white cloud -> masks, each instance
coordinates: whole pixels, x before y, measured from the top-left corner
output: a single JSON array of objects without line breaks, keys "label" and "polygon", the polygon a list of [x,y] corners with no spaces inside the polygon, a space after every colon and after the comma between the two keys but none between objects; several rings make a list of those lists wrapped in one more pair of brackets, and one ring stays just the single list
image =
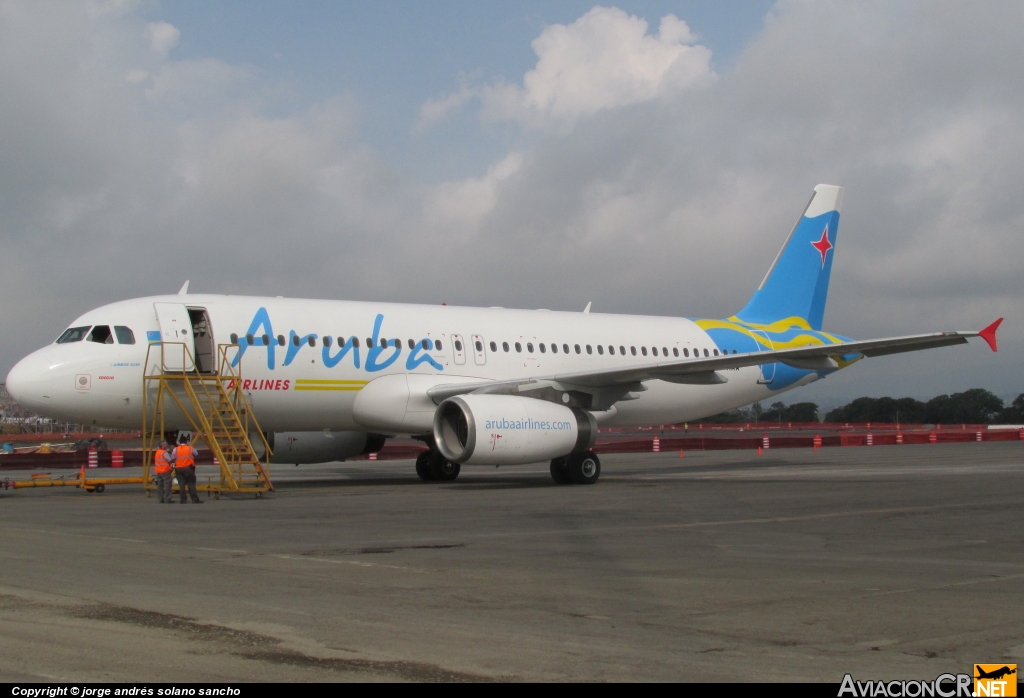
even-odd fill
[{"label": "white cloud", "polygon": [[685,22],[670,14],[662,18],[657,36],[648,34],[648,22],[616,8],[595,7],[570,25],[549,25],[532,44],[538,59],[536,67],[524,76],[522,85],[496,85],[482,91],[485,118],[519,120],[534,124],[553,122],[560,125],[573,124],[577,119],[608,109],[638,103],[709,82],[715,77],[710,65],[710,51],[705,47],[692,44],[696,39]]},{"label": "white cloud", "polygon": [[1019,290],[1024,286],[1024,262],[1016,254],[1024,221],[1024,94],[1017,88],[1024,66],[1015,29],[1024,23],[1024,5],[1009,3],[986,13],[956,2],[891,7],[844,2],[781,2],[730,72],[714,78],[707,55],[683,22],[666,16],[652,35],[643,20],[599,7],[570,24],[546,28],[536,40],[537,63],[518,86],[470,86],[422,111],[420,120],[440,119],[479,95],[489,116],[544,126],[523,134],[481,174],[419,184],[360,139],[357,104],[343,99],[296,111],[273,101],[280,88],[258,70],[211,59],[177,61],[154,53],[143,18],[123,9],[93,14],[72,3],[7,2],[0,28],[0,160],[11,165],[0,169],[0,274],[19,301],[0,306],[0,347],[8,365],[58,333],[77,313],[116,299],[176,290],[184,280],[137,272],[173,251],[186,250],[193,290],[530,307],[580,308],[590,299],[603,311],[726,316],[741,306],[759,281],[815,183],[828,182],[847,186],[827,321],[829,328],[855,336],[977,327],[1002,313],[1002,352],[991,357],[974,346],[867,362],[826,382],[825,390],[893,390],[918,393],[1007,384],[1007,366],[1024,360]]},{"label": "white cloud", "polygon": [[160,21],[158,22],[151,22],[146,25],[145,36],[150,43],[151,51],[159,57],[166,57],[170,50],[178,44],[180,37],[180,31],[170,23]]}]

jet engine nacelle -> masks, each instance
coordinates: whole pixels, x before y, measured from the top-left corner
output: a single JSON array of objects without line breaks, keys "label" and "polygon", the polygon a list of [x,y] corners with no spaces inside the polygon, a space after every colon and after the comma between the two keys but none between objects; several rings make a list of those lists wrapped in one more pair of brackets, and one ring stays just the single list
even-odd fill
[{"label": "jet engine nacelle", "polygon": [[[307,464],[342,461],[350,457],[380,450],[386,440],[384,436],[362,432],[318,432],[283,432],[267,434],[267,440],[272,450],[271,463],[296,464]],[[262,451],[262,443],[258,447]],[[254,445],[260,442],[256,439]]]},{"label": "jet engine nacelle", "polygon": [[463,464],[501,465],[522,464],[548,460],[589,449],[597,438],[598,428],[594,417],[585,411],[534,398],[503,395],[471,394],[447,399],[438,406],[433,425],[434,439],[441,453],[450,460]]}]

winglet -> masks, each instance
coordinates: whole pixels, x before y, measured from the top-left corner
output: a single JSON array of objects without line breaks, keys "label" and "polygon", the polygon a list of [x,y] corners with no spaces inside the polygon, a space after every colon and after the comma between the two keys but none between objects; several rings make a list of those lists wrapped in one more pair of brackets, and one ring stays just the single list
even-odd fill
[{"label": "winglet", "polygon": [[1004,318],[1000,318],[979,332],[978,335],[986,341],[994,353],[998,351],[997,346],[996,331]]},{"label": "winglet", "polygon": [[592,302],[588,302],[583,312],[585,314],[589,314],[591,308]]},{"label": "winglet", "polygon": [[189,280],[186,280],[181,288],[178,293],[178,295],[187,295],[188,292]]}]

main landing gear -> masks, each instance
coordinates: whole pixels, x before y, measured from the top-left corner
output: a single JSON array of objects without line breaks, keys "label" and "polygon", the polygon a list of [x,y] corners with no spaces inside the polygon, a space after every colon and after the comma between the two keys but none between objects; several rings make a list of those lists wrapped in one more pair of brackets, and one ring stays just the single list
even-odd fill
[{"label": "main landing gear", "polygon": [[423,481],[454,481],[460,473],[461,468],[460,464],[447,459],[437,451],[427,451],[420,454],[416,460],[416,473]]},{"label": "main landing gear", "polygon": [[599,478],[601,468],[599,458],[592,450],[580,453],[574,453],[564,457],[553,459],[550,465],[551,478],[558,484],[595,484]]}]

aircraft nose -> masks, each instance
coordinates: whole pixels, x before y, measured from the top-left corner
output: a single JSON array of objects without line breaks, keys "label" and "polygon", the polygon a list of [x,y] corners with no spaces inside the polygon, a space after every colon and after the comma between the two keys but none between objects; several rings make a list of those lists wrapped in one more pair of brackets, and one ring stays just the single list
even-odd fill
[{"label": "aircraft nose", "polygon": [[43,408],[50,400],[50,387],[52,383],[50,373],[50,362],[36,352],[20,360],[8,373],[5,386],[8,392],[18,404],[30,410],[37,411]]}]

